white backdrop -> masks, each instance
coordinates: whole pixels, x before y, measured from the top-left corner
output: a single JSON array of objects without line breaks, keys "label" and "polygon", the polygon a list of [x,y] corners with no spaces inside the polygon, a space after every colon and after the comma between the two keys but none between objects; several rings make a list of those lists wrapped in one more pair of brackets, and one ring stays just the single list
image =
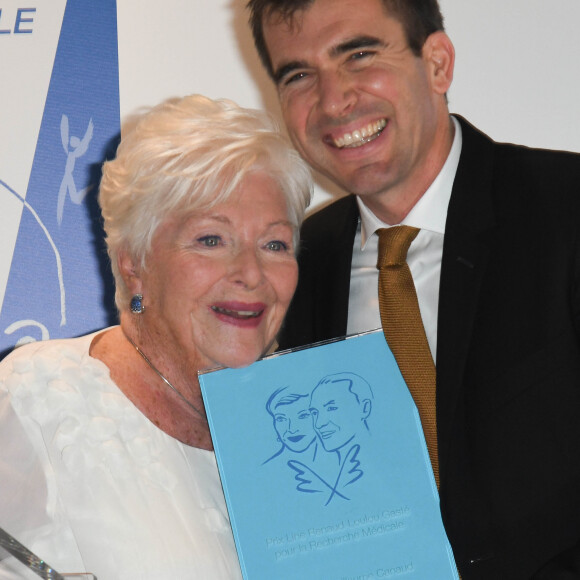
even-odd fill
[{"label": "white backdrop", "polygon": [[[449,34],[456,47],[457,58],[454,84],[449,93],[451,111],[460,113],[496,140],[516,142],[535,146],[580,151],[580,77],[578,73],[579,49],[575,34],[580,17],[579,0],[440,0]],[[200,92],[214,98],[228,97],[248,107],[264,107],[278,116],[276,93],[255,55],[248,26],[244,0],[116,0],[119,60],[119,95],[102,91],[101,107],[119,106],[121,116],[169,97]],[[14,279],[13,256],[21,222],[32,169],[40,142],[41,122],[53,131],[54,149],[40,152],[59,161],[56,191],[67,159],[60,143],[62,126],[48,127],[45,109],[65,8],[79,10],[91,11],[89,26],[106,5],[114,8],[114,0],[90,0],[30,0],[22,10],[22,0],[0,0],[0,191],[0,339],[5,335],[12,320],[5,320],[5,292],[10,274]],[[102,317],[91,314],[103,307],[99,298],[96,302],[80,306],[85,332],[102,324]],[[71,139],[92,138],[87,128],[96,116],[91,112],[75,127],[71,116]],[[321,180],[315,196],[315,207],[340,193]],[[86,285],[67,287],[67,301],[87,291]],[[30,298],[31,282],[27,280],[17,295],[24,304]],[[74,84],[83,66],[82,62],[65,70]],[[78,31],[74,50],[82,50],[88,31]],[[47,297],[48,290],[40,296],[45,312],[57,308]],[[84,261],[78,257],[69,270],[83,271]],[[43,289],[47,281],[39,273],[33,285]],[[64,217],[70,219],[75,208],[68,199]],[[73,175],[82,189],[79,163]],[[95,119],[95,135],[91,145],[96,148],[99,126]],[[76,242],[64,236],[61,250]],[[60,335],[79,333],[65,325]],[[37,250],[33,243],[28,251],[32,256]],[[67,111],[57,110],[59,120]],[[63,284],[69,279],[65,266]]]},{"label": "white backdrop", "polygon": [[[454,42],[457,56],[455,78],[449,95],[451,111],[462,114],[494,139],[544,147],[580,151],[580,50],[577,40],[577,28],[580,21],[580,1],[572,0],[440,0],[448,34]],[[160,10],[158,0],[138,0],[139,16],[135,9],[136,0],[118,0],[120,50],[121,114],[144,104],[152,104],[170,95],[198,92],[214,97],[229,97],[245,106],[266,108],[278,114],[274,88],[257,61],[246,21],[245,0],[168,0]],[[317,191],[315,204],[326,199],[321,191]]]}]

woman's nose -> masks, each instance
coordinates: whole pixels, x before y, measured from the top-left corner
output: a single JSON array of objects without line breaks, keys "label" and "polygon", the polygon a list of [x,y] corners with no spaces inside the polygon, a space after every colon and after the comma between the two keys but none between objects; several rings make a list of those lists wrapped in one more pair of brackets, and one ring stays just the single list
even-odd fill
[{"label": "woman's nose", "polygon": [[262,264],[254,249],[248,248],[244,248],[236,254],[232,261],[232,272],[231,277],[234,283],[243,285],[249,289],[253,289],[259,286],[264,281],[264,274]]}]

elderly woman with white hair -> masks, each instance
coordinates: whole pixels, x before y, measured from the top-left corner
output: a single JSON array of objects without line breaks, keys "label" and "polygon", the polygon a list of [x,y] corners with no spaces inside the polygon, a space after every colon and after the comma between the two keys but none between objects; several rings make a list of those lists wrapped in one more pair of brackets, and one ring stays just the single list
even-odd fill
[{"label": "elderly woman with white hair", "polygon": [[296,251],[299,228],[312,193],[309,171],[267,115],[226,102],[191,96],[167,101],[127,123],[115,160],[105,163],[99,196],[116,288],[120,325],[81,338],[34,343],[15,350],[0,366],[0,525],[58,570],[94,572],[100,579],[235,579],[241,577],[197,377],[198,370],[219,366],[241,367],[250,364],[272,347],[297,283]]}]

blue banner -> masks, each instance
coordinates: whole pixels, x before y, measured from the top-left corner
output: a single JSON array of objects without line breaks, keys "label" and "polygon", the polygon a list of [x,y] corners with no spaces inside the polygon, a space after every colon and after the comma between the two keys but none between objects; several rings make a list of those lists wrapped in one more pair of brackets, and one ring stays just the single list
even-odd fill
[{"label": "blue banner", "polygon": [[85,1],[68,0],[64,16],[26,198],[0,180],[0,187],[22,203],[23,211],[0,318],[0,350],[4,355],[16,344],[35,340],[76,336],[115,322],[112,278],[110,274],[97,202],[97,195],[102,162],[114,155],[120,132],[116,0]]}]

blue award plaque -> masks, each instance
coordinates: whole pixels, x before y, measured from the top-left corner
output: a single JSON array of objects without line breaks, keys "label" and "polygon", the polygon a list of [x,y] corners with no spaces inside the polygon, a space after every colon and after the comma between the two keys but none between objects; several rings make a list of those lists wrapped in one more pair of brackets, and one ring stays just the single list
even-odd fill
[{"label": "blue award plaque", "polygon": [[441,521],[438,495],[417,410],[381,331],[376,331],[273,355],[242,369],[219,369],[200,374],[200,381],[221,478],[243,575],[246,580],[302,580],[306,578],[332,580],[372,580],[384,578],[458,579],[454,558]]}]

